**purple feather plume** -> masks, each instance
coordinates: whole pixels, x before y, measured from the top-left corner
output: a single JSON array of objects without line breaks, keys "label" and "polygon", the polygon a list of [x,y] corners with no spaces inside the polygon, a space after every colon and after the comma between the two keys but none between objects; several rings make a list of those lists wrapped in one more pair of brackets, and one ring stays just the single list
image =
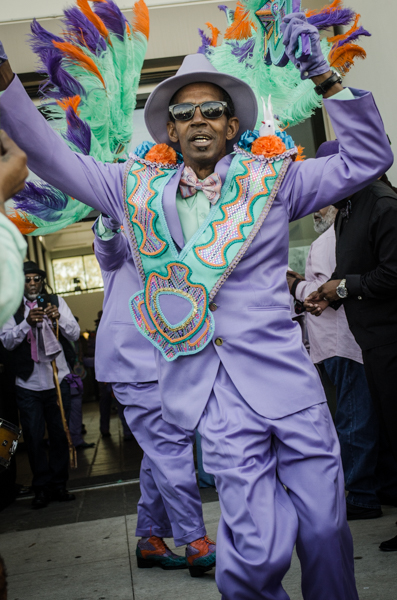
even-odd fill
[{"label": "purple feather plume", "polygon": [[201,53],[205,55],[206,53],[207,48],[211,45],[211,38],[208,37],[202,29],[199,29],[198,31],[202,41],[202,44],[196,52]]},{"label": "purple feather plume", "polygon": [[67,131],[64,135],[65,139],[76,146],[82,154],[89,155],[91,144],[91,131],[89,126],[86,122],[79,118],[72,108],[68,107],[66,111],[67,126]]},{"label": "purple feather plume", "polygon": [[[232,41],[227,41],[227,44],[232,47],[232,54],[238,58],[239,63],[247,61],[253,57],[253,51],[255,44],[255,39],[249,39],[248,41],[242,44]],[[252,65],[247,65],[247,67]]]},{"label": "purple feather plume", "polygon": [[60,50],[53,45],[53,40],[59,42],[63,42],[63,39],[50,33],[46,30],[35,20],[31,24],[32,34],[30,38],[32,50],[40,57],[42,65],[37,71],[46,75],[50,78],[40,86],[40,91],[48,97],[59,99],[69,96],[79,95],[84,96],[84,90],[77,80],[68,73],[62,67],[62,60],[63,56]]},{"label": "purple feather plume", "polygon": [[235,11],[231,9],[226,5],[220,4],[222,5],[218,5],[218,9],[224,12],[227,18],[235,19],[234,18]]},{"label": "purple feather plume", "polygon": [[14,207],[19,210],[24,211],[48,222],[55,222],[61,217],[59,213],[65,209],[70,198],[57,189],[45,183],[39,183],[27,182],[23,190],[13,197]]},{"label": "purple feather plume", "polygon": [[107,3],[95,3],[94,8],[95,13],[101,18],[107,28],[113,33],[120,39],[123,40],[126,28],[126,19],[117,5],[111,0],[107,0]]},{"label": "purple feather plume", "polygon": [[366,36],[371,36],[372,34],[370,33],[361,26],[358,29],[351,34],[344,40],[339,41],[336,47],[340,47],[346,44],[356,41],[359,37],[363,35]]},{"label": "purple feather plume", "polygon": [[49,32],[40,25],[36,19],[34,19],[30,26],[32,34],[29,36],[30,40],[30,44],[33,50],[39,57],[42,63],[45,65],[49,54],[55,50],[55,48],[52,42],[55,41],[59,42],[63,42],[63,39]]},{"label": "purple feather plume", "polygon": [[69,33],[78,39],[81,44],[85,44],[92,53],[97,54],[106,50],[107,46],[105,41],[97,29],[81,11],[77,7],[73,7],[64,11],[65,16],[63,20],[67,27]]},{"label": "purple feather plume", "polygon": [[347,25],[354,21],[356,14],[353,9],[346,8],[330,11],[325,11],[315,15],[308,17],[308,22],[313,25],[319,30],[327,29],[334,26],[338,26]]},{"label": "purple feather plume", "polygon": [[84,89],[78,81],[64,69],[62,67],[62,54],[54,46],[54,52],[48,54],[45,64],[45,72],[48,74],[49,80],[40,87],[40,91],[48,97],[58,99],[78,95],[85,97],[85,93]]}]

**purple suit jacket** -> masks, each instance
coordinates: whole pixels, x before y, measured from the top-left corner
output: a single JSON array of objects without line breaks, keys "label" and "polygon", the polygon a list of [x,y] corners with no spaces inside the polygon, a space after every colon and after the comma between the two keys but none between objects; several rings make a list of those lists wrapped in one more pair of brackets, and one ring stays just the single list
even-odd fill
[{"label": "purple suit jacket", "polygon": [[[168,363],[156,352],[164,419],[188,429],[195,427],[206,405],[221,361],[237,389],[254,410],[271,419],[277,419],[325,401],[322,385],[301,340],[300,327],[291,320],[289,294],[286,278],[288,251],[288,223],[352,194],[387,171],[394,160],[380,116],[371,93],[354,90],[355,99],[343,101],[329,99],[324,101],[341,147],[338,155],[294,163],[290,167],[268,216],[256,238],[235,270],[225,283],[215,299],[218,309],[213,313],[216,325],[214,339],[221,336],[224,345],[209,344],[202,352]],[[112,216],[120,222],[124,221],[122,190],[123,164],[100,164],[92,158],[73,153],[46,122],[28,98],[16,77],[0,100],[3,129],[28,153],[28,165],[38,175],[61,190],[95,208]],[[175,192],[181,173],[180,169],[165,189],[163,201],[169,229],[179,248],[184,245],[176,207]]]},{"label": "purple suit jacket", "polygon": [[142,286],[133,262],[129,245],[125,236],[119,232],[111,240],[103,241],[95,234],[94,251],[101,268],[104,284],[104,291],[103,314],[97,331],[95,357],[95,372],[97,380],[114,383],[144,382],[157,380],[157,374],[154,347],[139,333],[132,320],[129,308],[129,299],[132,294],[140,290]]}]

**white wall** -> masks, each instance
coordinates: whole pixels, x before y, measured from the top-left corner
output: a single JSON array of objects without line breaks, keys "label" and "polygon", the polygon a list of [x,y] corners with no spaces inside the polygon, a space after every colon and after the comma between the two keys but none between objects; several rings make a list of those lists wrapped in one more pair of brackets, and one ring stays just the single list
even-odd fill
[{"label": "white wall", "polygon": [[95,325],[94,321],[97,317],[98,311],[102,309],[103,300],[104,296],[103,292],[94,292],[90,293],[84,293],[75,295],[65,296],[64,299],[70,308],[73,314],[79,318],[79,323],[81,331],[90,330],[95,330]]},{"label": "white wall", "polygon": [[[373,36],[361,38],[362,44],[367,53],[367,58],[363,61],[357,60],[354,67],[344,80],[344,84],[350,86],[368,90],[373,93],[384,122],[386,130],[391,140],[393,150],[397,154],[397,126],[396,111],[397,79],[397,47],[395,26],[397,21],[397,2],[390,0],[379,0],[375,3],[371,0],[349,0],[348,4],[362,15],[361,23]],[[397,163],[395,163],[389,171],[390,180],[397,186]]]},{"label": "white wall", "polygon": [[[225,15],[217,7],[221,0],[206,0],[192,1],[171,0],[167,3],[163,0],[146,0],[149,7],[150,19],[150,35],[146,59],[152,59],[166,57],[180,56],[196,52],[201,44],[201,40],[198,33],[198,28],[206,29],[205,24],[208,20],[224,32],[227,26]],[[56,34],[61,32],[61,23],[58,17],[62,12],[62,8],[74,4],[73,0],[17,0],[16,4],[8,0],[0,0],[0,38],[3,43],[13,69],[17,73],[26,73],[35,71],[37,67],[37,61],[28,44],[28,36],[30,32],[30,23],[33,17],[38,18],[43,27]],[[134,0],[115,0],[121,8],[128,7],[123,12],[130,21],[132,16],[131,7]],[[230,8],[235,8],[236,0],[226,2]],[[18,10],[14,9],[17,4]]]}]

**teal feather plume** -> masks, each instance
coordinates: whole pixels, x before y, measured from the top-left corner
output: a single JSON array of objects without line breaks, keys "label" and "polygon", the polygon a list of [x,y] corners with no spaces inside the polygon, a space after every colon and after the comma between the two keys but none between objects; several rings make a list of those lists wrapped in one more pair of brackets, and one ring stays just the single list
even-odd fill
[{"label": "teal feather plume", "polygon": [[[34,22],[32,26],[33,47],[40,59],[40,71],[47,74],[48,80],[42,87],[42,105],[58,133],[64,137],[72,150],[90,155],[101,162],[115,162],[126,158],[133,133],[133,115],[142,66],[147,46],[149,31],[149,20],[147,7],[143,0],[138,0],[133,8],[133,21],[130,25],[112,0],[94,3],[93,11],[85,0],[77,0],[78,7],[67,10],[64,21],[64,34],[56,37]],[[84,218],[92,209],[77,200],[67,196],[39,179],[26,186],[24,190],[7,203],[6,209],[9,216],[23,233],[36,236],[55,232]],[[72,96],[67,92],[73,88],[80,90],[79,96]],[[98,15],[94,12],[98,5]]]}]

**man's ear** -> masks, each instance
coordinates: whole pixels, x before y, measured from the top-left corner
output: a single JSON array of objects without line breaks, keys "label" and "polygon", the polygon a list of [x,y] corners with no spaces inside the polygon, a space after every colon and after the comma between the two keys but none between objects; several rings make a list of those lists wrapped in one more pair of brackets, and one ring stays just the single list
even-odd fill
[{"label": "man's ear", "polygon": [[228,121],[227,137],[226,135],[227,140],[231,140],[236,136],[239,129],[239,119],[236,117],[231,117]]},{"label": "man's ear", "polygon": [[170,141],[174,143],[177,143],[179,140],[176,129],[175,122],[169,121],[167,123],[167,130]]}]

